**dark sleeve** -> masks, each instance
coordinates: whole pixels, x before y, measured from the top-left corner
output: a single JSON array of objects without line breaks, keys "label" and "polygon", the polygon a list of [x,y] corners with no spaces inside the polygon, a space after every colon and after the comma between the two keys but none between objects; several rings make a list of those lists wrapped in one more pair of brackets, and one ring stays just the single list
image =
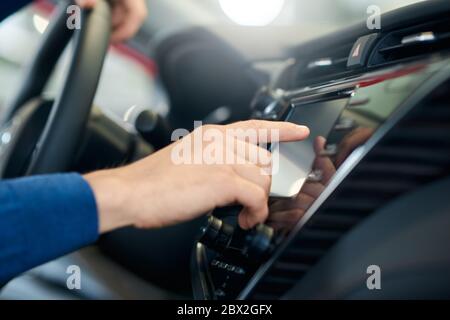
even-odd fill
[{"label": "dark sleeve", "polygon": [[2,20],[16,11],[27,4],[28,4],[33,1],[31,0],[1,0],[0,3],[0,21]]},{"label": "dark sleeve", "polygon": [[96,204],[92,190],[86,181],[78,174],[63,174],[59,175],[39,176],[7,181],[0,181],[0,284],[4,283],[23,272],[44,263],[71,252],[96,241],[98,237],[98,220]]}]

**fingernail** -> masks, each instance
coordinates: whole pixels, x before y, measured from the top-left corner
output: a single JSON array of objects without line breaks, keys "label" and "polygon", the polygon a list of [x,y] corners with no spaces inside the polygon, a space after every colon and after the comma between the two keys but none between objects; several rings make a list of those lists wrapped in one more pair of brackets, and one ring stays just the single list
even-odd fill
[{"label": "fingernail", "polygon": [[306,126],[301,125],[297,125],[298,129],[299,129],[306,133],[306,131],[309,135],[310,131],[309,128]]}]

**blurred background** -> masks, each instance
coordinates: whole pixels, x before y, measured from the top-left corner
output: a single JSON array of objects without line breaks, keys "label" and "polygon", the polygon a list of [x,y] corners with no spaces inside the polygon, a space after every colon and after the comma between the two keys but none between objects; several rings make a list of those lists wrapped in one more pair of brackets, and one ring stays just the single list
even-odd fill
[{"label": "blurred background", "polygon": [[[168,113],[169,103],[167,96],[158,80],[157,69],[153,61],[155,44],[169,35],[190,28],[201,27],[215,33],[245,55],[251,55],[253,60],[274,58],[287,46],[310,39],[365,19],[367,6],[376,5],[384,12],[419,1],[413,0],[281,0],[148,0],[149,16],[144,26],[137,36],[129,42],[127,46],[115,46],[109,54],[96,100],[97,104],[118,121],[122,121],[129,108],[150,108],[162,114]],[[8,98],[14,90],[20,78],[20,72],[30,59],[48,23],[49,14],[55,1],[40,0],[0,23],[0,102],[0,114],[2,113]],[[59,69],[48,89],[49,96],[58,89],[66,59],[62,59]]]}]

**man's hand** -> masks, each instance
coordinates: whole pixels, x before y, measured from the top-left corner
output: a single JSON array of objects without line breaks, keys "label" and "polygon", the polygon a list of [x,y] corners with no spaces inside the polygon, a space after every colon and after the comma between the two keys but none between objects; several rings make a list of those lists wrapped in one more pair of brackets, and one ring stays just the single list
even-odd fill
[{"label": "man's hand", "polygon": [[278,129],[280,141],[293,141],[305,139],[309,135],[309,131],[306,127],[284,122],[248,121],[226,126],[210,126],[202,127],[202,132],[207,132],[209,128],[217,130],[225,135],[227,139],[233,139],[234,146],[239,145],[244,148],[231,148],[225,143],[214,141],[204,145],[202,149],[213,146],[215,150],[233,153],[234,157],[243,160],[242,164],[175,164],[172,157],[173,150],[187,139],[195,137],[195,131],[179,141],[138,162],[122,168],[102,171],[86,175],[85,178],[93,189],[99,213],[100,232],[106,232],[123,226],[132,225],[143,228],[155,228],[171,225],[193,219],[217,207],[238,203],[245,207],[239,216],[239,224],[244,228],[250,228],[263,221],[268,217],[268,199],[271,183],[271,176],[262,174],[263,165],[249,156],[251,150],[257,149],[266,156],[271,154],[256,145],[233,136],[227,136],[226,129]]},{"label": "man's hand", "polygon": [[[115,0],[114,2],[112,14],[112,25],[113,29],[111,41],[115,43],[126,40],[134,36],[146,19],[148,12],[145,0]],[[95,4],[97,0],[74,0],[81,8],[92,8]]]}]

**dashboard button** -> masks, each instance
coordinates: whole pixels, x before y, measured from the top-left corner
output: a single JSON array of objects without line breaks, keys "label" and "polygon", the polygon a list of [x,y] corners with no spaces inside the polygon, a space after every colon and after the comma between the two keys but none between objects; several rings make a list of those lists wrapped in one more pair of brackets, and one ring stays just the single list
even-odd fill
[{"label": "dashboard button", "polygon": [[232,240],[234,229],[232,226],[225,223],[223,221],[212,216],[208,217],[208,222],[206,226],[202,228],[202,233],[199,241],[209,248],[220,251],[227,250]]},{"label": "dashboard button", "polygon": [[361,67],[365,66],[367,62],[373,45],[378,36],[377,32],[359,38],[354,44],[347,61],[347,67]]}]

